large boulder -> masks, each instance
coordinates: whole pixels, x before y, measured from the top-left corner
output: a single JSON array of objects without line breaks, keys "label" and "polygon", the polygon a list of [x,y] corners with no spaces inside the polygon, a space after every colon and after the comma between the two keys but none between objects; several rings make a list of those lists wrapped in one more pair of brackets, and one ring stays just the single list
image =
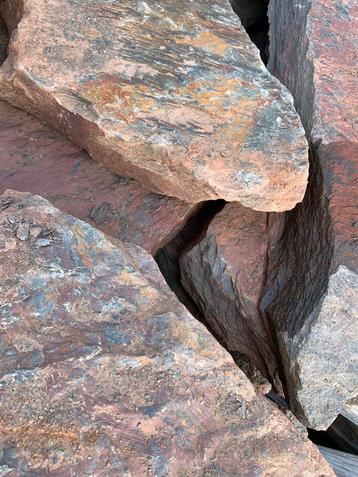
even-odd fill
[{"label": "large boulder", "polygon": [[4,102],[0,102],[0,193],[9,188],[40,195],[51,201],[55,206],[68,213],[95,226],[112,237],[137,244],[154,254],[178,232],[190,216],[196,211],[197,205],[186,203],[174,198],[170,198],[153,193],[143,188],[134,180],[118,176],[89,158],[86,153],[49,127],[42,124],[36,119]]},{"label": "large boulder", "polygon": [[8,191],[0,199],[0,236],[1,380],[0,441],[1,471],[15,477],[39,475],[65,476],[70,475],[115,476],[247,476],[260,475],[321,477],[334,475],[313,445],[295,430],[283,414],[264,398],[255,394],[252,385],[203,326],[191,316],[168,289],[151,256],[141,248],[109,238],[89,225],[57,210],[39,196]]},{"label": "large boulder", "polygon": [[209,326],[231,352],[238,352],[247,357],[252,364],[265,376],[278,385],[279,381],[277,361],[277,352],[270,327],[260,310],[260,301],[266,277],[268,248],[273,237],[268,236],[268,214],[251,210],[236,203],[229,203],[214,218],[203,235],[186,249],[180,258],[181,281],[186,290],[192,297],[202,312]]},{"label": "large boulder", "polygon": [[12,35],[8,57],[0,71],[0,97],[50,123],[87,151],[92,157],[117,173],[136,178],[151,190],[191,202],[221,198],[263,211],[280,211],[290,209],[303,198],[308,174],[307,146],[302,127],[289,93],[266,69],[227,0],[136,1],[78,0],[6,0],[1,2],[0,10]]},{"label": "large boulder", "polygon": [[305,425],[318,429],[325,429],[331,424],[347,402],[358,394],[358,256],[357,251],[358,161],[357,113],[358,109],[357,80],[358,6],[354,1],[321,0],[293,2],[272,0],[269,7],[270,25],[270,69],[292,92],[311,145],[311,178],[304,202],[286,215],[283,235],[276,248],[271,250],[267,289],[263,302],[263,307],[277,330],[277,336],[283,359],[289,400],[296,414]]}]

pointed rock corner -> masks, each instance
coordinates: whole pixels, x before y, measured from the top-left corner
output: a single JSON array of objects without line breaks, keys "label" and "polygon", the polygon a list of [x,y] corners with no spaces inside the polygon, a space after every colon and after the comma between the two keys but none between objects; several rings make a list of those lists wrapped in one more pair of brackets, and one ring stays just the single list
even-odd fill
[{"label": "pointed rock corner", "polygon": [[244,206],[263,211],[281,211],[293,208],[303,197],[306,187],[308,168],[307,146],[302,127],[289,93],[264,67],[254,46],[232,10],[228,0],[205,1],[199,0],[133,2],[128,0],[110,3],[103,0],[34,0],[4,0],[0,8],[9,30],[18,29],[11,42],[8,59],[2,67],[0,77],[0,97],[50,123],[87,151],[92,157],[117,173],[135,178],[154,191],[190,202],[221,198],[241,202]]}]

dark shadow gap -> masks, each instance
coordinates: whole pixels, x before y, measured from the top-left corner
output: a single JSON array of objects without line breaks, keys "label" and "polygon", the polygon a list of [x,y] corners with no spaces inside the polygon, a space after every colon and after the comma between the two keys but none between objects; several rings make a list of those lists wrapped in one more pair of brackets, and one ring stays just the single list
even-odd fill
[{"label": "dark shadow gap", "polygon": [[190,217],[185,225],[179,233],[168,243],[158,251],[154,257],[168,285],[178,298],[190,312],[193,316],[206,325],[204,317],[192,299],[181,284],[179,266],[179,257],[193,242],[197,242],[205,233],[211,221],[217,213],[221,211],[225,204],[225,200],[219,200],[215,201],[209,201],[204,203],[197,213]]},{"label": "dark shadow gap", "polygon": [[10,39],[10,37],[5,23],[1,17],[0,15],[0,66],[3,64],[6,59],[8,55],[8,47]]},{"label": "dark shadow gap", "polygon": [[233,9],[239,18],[242,24],[249,36],[251,40],[257,47],[260,51],[261,58],[265,65],[268,63],[269,55],[269,23],[267,11],[268,9],[269,0],[230,0]]}]

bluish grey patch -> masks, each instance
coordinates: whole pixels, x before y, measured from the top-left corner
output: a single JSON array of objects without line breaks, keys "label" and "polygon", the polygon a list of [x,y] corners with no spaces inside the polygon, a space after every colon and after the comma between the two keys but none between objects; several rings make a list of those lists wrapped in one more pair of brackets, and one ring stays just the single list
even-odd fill
[{"label": "bluish grey patch", "polygon": [[156,406],[152,405],[154,406],[143,406],[139,407],[139,411],[143,413],[145,415],[151,418],[162,408],[160,406]]},{"label": "bluish grey patch", "polygon": [[107,326],[104,330],[104,336],[108,344],[113,345],[121,345],[125,346],[129,344],[130,344],[131,341],[129,336],[125,333],[120,332],[115,326]]}]

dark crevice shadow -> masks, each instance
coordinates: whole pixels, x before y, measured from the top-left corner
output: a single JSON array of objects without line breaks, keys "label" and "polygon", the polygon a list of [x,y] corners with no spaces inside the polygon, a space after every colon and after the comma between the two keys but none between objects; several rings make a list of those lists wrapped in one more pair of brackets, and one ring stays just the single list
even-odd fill
[{"label": "dark crevice shadow", "polygon": [[10,37],[5,23],[1,17],[0,15],[0,66],[3,64],[6,59],[8,55],[8,47],[10,39]]},{"label": "dark crevice shadow", "polygon": [[154,257],[168,285],[178,298],[191,313],[193,316],[206,325],[204,317],[193,300],[181,284],[179,265],[179,258],[185,251],[189,247],[195,242],[198,242],[205,233],[211,221],[217,213],[221,211],[225,204],[225,200],[217,200],[203,203],[198,212],[190,217],[180,232],[168,243],[158,251]]},{"label": "dark crevice shadow", "polygon": [[239,17],[242,24],[249,36],[251,40],[257,47],[260,51],[261,58],[265,65],[268,63],[269,55],[269,23],[267,11],[268,9],[269,0],[230,0],[230,2],[234,11]]}]

